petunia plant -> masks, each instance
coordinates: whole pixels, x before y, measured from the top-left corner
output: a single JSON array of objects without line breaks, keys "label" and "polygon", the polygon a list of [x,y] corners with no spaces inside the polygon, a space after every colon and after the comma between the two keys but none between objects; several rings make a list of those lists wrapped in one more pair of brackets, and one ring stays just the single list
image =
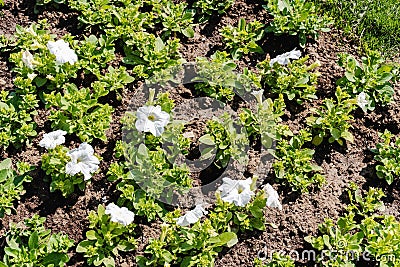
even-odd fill
[{"label": "petunia plant", "polygon": [[308,100],[312,100],[317,98],[316,91],[317,80],[320,74],[314,70],[319,66],[319,62],[307,63],[309,60],[309,56],[307,56],[300,58],[301,52],[293,49],[292,51],[279,55],[271,60],[267,58],[266,60],[258,64],[262,77],[261,82],[274,94],[285,94],[288,100],[296,100],[296,102],[300,104]]},{"label": "petunia plant", "polygon": [[14,92],[10,93],[4,90],[0,92],[0,122],[1,126],[0,133],[0,147],[6,148],[12,145],[15,149],[25,145],[30,144],[30,140],[37,135],[36,128],[36,124],[33,119],[35,115],[37,115],[38,100],[34,94],[26,94],[22,96],[17,96]]},{"label": "petunia plant", "polygon": [[249,143],[248,137],[244,128],[237,129],[235,126],[234,119],[229,114],[225,113],[219,117],[215,117],[207,122],[206,134],[199,138],[199,142],[207,146],[201,151],[201,159],[208,159],[214,157],[213,161],[216,166],[220,168],[227,166],[227,165],[231,159],[235,160],[242,165],[246,165],[248,161],[248,156],[246,153]]},{"label": "petunia plant", "polygon": [[71,36],[66,36],[62,39],[57,39],[47,30],[48,26],[46,20],[35,23],[26,28],[17,25],[15,34],[11,39],[7,47],[12,51],[9,60],[16,65],[12,70],[17,74],[13,82],[20,94],[36,93],[38,88],[42,88],[47,90],[59,88],[67,81],[71,78],[76,78],[77,71],[80,67],[78,63],[78,57],[76,53],[70,46],[72,40]]},{"label": "petunia plant", "polygon": [[19,200],[21,196],[25,193],[24,187],[24,183],[31,182],[32,178],[29,176],[29,172],[32,168],[26,163],[21,162],[17,164],[18,171],[13,170],[12,165],[11,159],[7,158],[0,162],[0,193],[1,197],[0,200],[0,218],[2,218],[5,214],[10,215],[14,210],[14,201]]},{"label": "petunia plant", "polygon": [[288,140],[282,139],[277,142],[276,148],[269,152],[275,157],[275,161],[273,163],[273,167],[276,178],[277,178],[290,186],[294,190],[298,190],[302,192],[308,192],[309,188],[313,186],[313,185],[319,187],[326,181],[324,177],[321,173],[323,168],[311,162],[315,151],[309,148],[303,148],[304,144],[312,140],[311,134],[305,130],[300,130],[298,134],[292,137]]},{"label": "petunia plant", "polygon": [[307,124],[313,128],[314,136],[312,142],[313,144],[317,145],[321,144],[324,138],[328,137],[328,143],[338,142],[342,146],[345,140],[352,143],[354,138],[349,130],[352,125],[348,122],[354,118],[350,113],[356,108],[357,100],[350,98],[350,95],[344,91],[338,86],[335,94],[338,101],[330,98],[324,100],[323,106],[319,109],[315,109],[311,110],[317,115],[315,117],[314,114],[307,118]]},{"label": "petunia plant", "polygon": [[23,223],[10,223],[10,227],[5,236],[6,245],[4,249],[4,254],[3,261],[0,261],[0,267],[7,267],[32,266],[43,266],[47,267],[56,266],[63,267],[70,259],[68,252],[75,243],[66,234],[58,233],[51,233],[51,230],[45,228],[44,226],[45,218],[37,215],[33,215],[32,218],[25,219]]},{"label": "petunia plant", "polygon": [[257,44],[257,41],[260,41],[264,35],[263,24],[256,20],[246,23],[246,19],[242,18],[238,21],[238,25],[236,28],[230,25],[223,27],[220,31],[221,35],[224,39],[227,48],[231,50],[232,57],[235,59],[239,59],[243,55],[249,54],[251,52],[264,53],[263,49]]},{"label": "petunia plant", "polygon": [[388,266],[392,267],[400,265],[400,249],[398,241],[400,238],[400,223],[393,215],[380,215],[384,209],[384,205],[381,199],[384,195],[382,190],[370,187],[368,191],[365,195],[352,183],[348,192],[351,203],[347,206],[345,214],[335,221],[327,218],[319,227],[319,234],[316,236],[309,236],[305,238],[317,251],[325,251],[325,253],[318,253],[317,262],[323,266],[356,266],[356,259],[363,256],[375,261],[379,261],[379,266]]},{"label": "petunia plant", "polygon": [[330,31],[329,26],[333,23],[333,19],[326,15],[320,16],[317,11],[317,7],[313,2],[305,0],[266,0],[267,4],[264,6],[274,18],[270,25],[266,29],[267,32],[272,32],[279,35],[282,34],[287,33],[291,35],[297,35],[299,39],[299,45],[304,48],[307,41],[307,37],[310,36],[316,40],[320,31],[326,32]]},{"label": "petunia plant", "polygon": [[395,65],[388,63],[382,58],[379,52],[370,51],[367,55],[361,58],[361,63],[356,60],[353,56],[345,53],[339,54],[339,65],[345,69],[345,75],[337,81],[337,84],[343,88],[346,92],[355,97],[357,97],[357,105],[365,112],[374,110],[377,105],[385,106],[393,101],[394,89],[394,84],[397,76]]},{"label": "petunia plant", "polygon": [[385,179],[388,184],[392,184],[394,181],[400,177],[400,137],[395,138],[391,132],[386,129],[384,133],[380,133],[380,137],[383,141],[383,143],[378,143],[375,149],[371,150],[377,155],[373,158],[379,162],[376,168],[376,173],[379,178]]},{"label": "petunia plant", "polygon": [[[208,204],[199,204],[193,209],[182,215],[179,209],[167,214],[164,218],[164,222],[161,227],[161,235],[156,239],[151,239],[146,248],[144,256],[136,256],[139,266],[181,265],[182,266],[213,266],[216,257],[223,247],[233,247],[238,241],[237,232],[256,229],[263,230],[265,226],[265,219],[263,210],[267,204],[271,207],[281,208],[277,192],[267,183],[266,190],[261,190],[252,194],[249,200],[245,196],[250,195],[247,191],[243,193],[243,197],[238,196],[240,187],[248,187],[244,190],[255,191],[255,187],[248,182],[255,183],[256,179],[244,180],[233,180],[229,178],[224,180],[224,184],[220,188],[227,197],[228,190],[234,190],[231,196],[223,200],[218,192],[216,195],[217,199],[214,210],[207,212],[204,207]],[[243,204],[242,200],[248,202],[243,206],[235,206],[233,199],[238,200],[237,204]]]},{"label": "petunia plant", "polygon": [[[157,215],[161,214],[163,209],[154,199],[158,199],[162,197],[170,198],[177,191],[184,192],[192,186],[192,180],[189,176],[189,169],[185,163],[175,162],[176,158],[180,155],[182,156],[186,154],[190,143],[189,139],[183,136],[184,122],[180,121],[174,121],[171,113],[175,103],[168,97],[168,93],[158,93],[155,97],[155,91],[151,90],[149,99],[145,106],[140,107],[134,112],[127,112],[123,119],[124,140],[121,144],[127,162],[114,164],[113,169],[109,172],[115,177],[109,177],[113,181],[116,177],[122,178],[117,187],[122,193],[119,203],[130,207],[134,207],[138,209],[138,214],[147,216],[150,221]],[[131,170],[129,174],[125,173],[127,169]]]},{"label": "petunia plant", "polygon": [[78,148],[70,150],[58,142],[61,139],[64,132],[59,130],[48,134],[40,141],[48,150],[48,152],[42,155],[42,165],[41,167],[51,179],[50,187],[50,191],[53,192],[59,189],[65,198],[66,197],[75,191],[75,186],[82,190],[85,188],[85,183],[92,178],[93,173],[97,171],[100,162],[99,157],[94,155],[94,151],[91,145],[82,142]]},{"label": "petunia plant", "polygon": [[113,109],[109,104],[102,104],[98,102],[98,98],[104,95],[107,90],[102,83],[93,83],[95,91],[92,94],[89,88],[78,89],[75,84],[66,84],[64,87],[65,89],[63,94],[59,92],[58,93],[52,92],[48,94],[44,94],[44,98],[47,108],[52,107],[49,119],[52,123],[52,127],[61,129],[70,134],[74,133],[83,141],[90,141],[94,138],[97,138],[103,141],[107,140],[105,132],[109,127],[111,120]]},{"label": "petunia plant", "polygon": [[226,0],[222,1],[216,0],[199,0],[194,2],[193,7],[197,8],[199,15],[199,21],[202,23],[208,21],[209,19],[212,15],[221,14],[225,13],[230,7],[234,4],[235,0]]},{"label": "petunia plant", "polygon": [[79,253],[83,253],[83,255],[87,260],[87,264],[90,266],[102,266],[111,267],[115,266],[115,259],[119,254],[120,251],[133,251],[136,247],[135,233],[134,214],[125,207],[121,208],[111,202],[105,209],[103,205],[98,205],[97,212],[93,211],[90,212],[88,217],[89,221],[89,230],[85,233],[86,239],[77,244],[76,251]]}]

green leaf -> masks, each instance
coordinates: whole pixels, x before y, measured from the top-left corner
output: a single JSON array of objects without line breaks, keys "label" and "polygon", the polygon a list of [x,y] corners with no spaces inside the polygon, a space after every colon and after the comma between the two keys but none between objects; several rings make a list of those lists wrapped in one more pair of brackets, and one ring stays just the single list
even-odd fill
[{"label": "green leaf", "polygon": [[97,240],[97,236],[95,231],[93,230],[89,230],[86,234],[87,239],[92,240]]},{"label": "green leaf", "polygon": [[155,51],[158,52],[162,51],[165,47],[164,43],[160,37],[157,37],[155,41]]},{"label": "green leaf", "polygon": [[11,159],[7,158],[8,159],[4,159],[1,163],[0,161],[0,170],[9,169],[13,168],[12,167],[12,163]]},{"label": "green leaf", "polygon": [[82,241],[78,244],[76,248],[76,252],[80,253],[84,253],[88,251],[88,248],[92,246],[93,242],[94,241],[85,240],[83,241]]},{"label": "green leaf", "polygon": [[36,231],[34,231],[29,238],[28,242],[28,246],[30,250],[33,250],[38,248],[39,246],[39,241],[38,232]]},{"label": "green leaf", "polygon": [[220,234],[219,237],[222,243],[223,242],[227,247],[231,247],[235,245],[238,241],[237,235],[235,233],[231,232],[227,232]]},{"label": "green leaf", "polygon": [[182,34],[189,38],[193,38],[195,34],[195,33],[192,27],[189,27],[185,28],[182,32]]},{"label": "green leaf", "polygon": [[115,266],[115,262],[113,258],[110,256],[108,257],[103,259],[103,264],[107,267],[113,267]]},{"label": "green leaf", "polygon": [[215,143],[213,138],[210,134],[206,134],[204,135],[199,138],[199,142],[200,142],[207,145],[213,145],[214,147]]}]

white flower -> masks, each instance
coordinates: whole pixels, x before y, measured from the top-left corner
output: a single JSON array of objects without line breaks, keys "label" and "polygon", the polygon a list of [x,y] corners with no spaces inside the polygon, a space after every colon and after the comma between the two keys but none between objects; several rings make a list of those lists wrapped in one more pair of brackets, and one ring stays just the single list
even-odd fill
[{"label": "white flower", "polygon": [[62,144],[65,142],[65,138],[64,135],[68,133],[67,132],[62,130],[57,130],[46,134],[44,134],[42,139],[39,143],[39,146],[44,147],[47,149],[53,149],[58,145]]},{"label": "white flower", "polygon": [[34,63],[33,65],[34,58],[32,54],[27,50],[25,50],[22,54],[22,60],[25,65],[30,69],[33,69],[34,67]]},{"label": "white flower", "polygon": [[255,91],[254,90],[251,94],[255,96],[256,99],[259,104],[262,104],[263,100],[263,95],[264,91],[262,88],[261,90]]},{"label": "white flower", "polygon": [[357,97],[357,103],[360,108],[365,112],[367,111],[368,100],[369,96],[363,92],[361,92]]},{"label": "white flower", "polygon": [[158,106],[148,106],[140,107],[137,111],[137,119],[135,125],[138,131],[146,132],[150,132],[155,136],[160,136],[164,131],[164,127],[168,124],[170,119],[170,115],[166,112],[161,110],[161,107],[157,105]]},{"label": "white flower", "polygon": [[67,163],[66,168],[66,174],[73,175],[79,173],[83,173],[85,181],[91,179],[91,173],[95,172],[98,168],[99,161],[97,157],[93,155],[94,151],[91,145],[86,143],[82,143],[77,149],[70,150],[67,154],[71,159],[71,161]]},{"label": "white flower", "polygon": [[106,214],[110,215],[111,219],[109,219],[113,222],[119,223],[125,226],[126,226],[132,223],[134,219],[134,213],[129,210],[125,207],[119,207],[113,203],[111,203],[106,206],[106,209],[105,214]]},{"label": "white flower", "polygon": [[223,183],[218,189],[221,193],[221,199],[226,202],[233,203],[237,206],[243,207],[250,202],[251,198],[255,193],[251,190],[252,179],[250,178],[243,180],[233,180],[227,177],[223,178],[222,177]]},{"label": "white flower", "polygon": [[276,190],[268,183],[263,188],[267,195],[268,195],[267,198],[266,206],[273,208],[277,208],[280,210],[282,210],[282,206],[279,200],[279,196]]},{"label": "white flower", "polygon": [[199,205],[195,205],[197,206],[193,209],[189,211],[184,215],[176,219],[177,220],[177,224],[181,226],[188,226],[188,225],[196,223],[202,216],[208,214],[208,212],[203,208],[201,204]]},{"label": "white flower", "polygon": [[288,59],[299,59],[301,56],[301,52],[295,49],[292,50],[292,51],[284,53],[280,55],[279,55],[273,59],[271,59],[270,64],[271,68],[273,66],[275,62],[277,62],[282,65],[286,65],[291,61]]},{"label": "white flower", "polygon": [[73,64],[78,61],[78,58],[75,52],[69,47],[69,43],[68,43],[63,40],[59,40],[55,42],[51,41],[50,40],[47,44],[47,48],[51,51],[49,52],[56,56],[56,63],[61,64],[68,62],[71,64]]}]

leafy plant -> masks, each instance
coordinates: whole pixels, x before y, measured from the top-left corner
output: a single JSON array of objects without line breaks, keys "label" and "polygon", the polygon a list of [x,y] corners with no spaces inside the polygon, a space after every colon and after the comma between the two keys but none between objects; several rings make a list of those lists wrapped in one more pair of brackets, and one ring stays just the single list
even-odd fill
[{"label": "leafy plant", "polygon": [[[97,93],[91,93],[89,88],[78,89],[75,84],[66,84],[64,94],[51,92],[50,94],[44,94],[44,99],[46,102],[46,107],[55,107],[59,109],[55,110],[51,110],[51,114],[48,119],[53,122],[51,127],[64,130],[68,133],[74,133],[83,141],[90,141],[94,138],[97,138],[103,141],[107,140],[105,132],[109,127],[111,121],[113,109],[109,104],[102,104],[98,102],[98,98],[106,94],[104,87],[99,87],[95,88]],[[95,83],[98,87],[103,84]]]},{"label": "leafy plant", "polygon": [[296,100],[297,103],[302,104],[304,100],[308,100],[317,99],[316,90],[317,80],[320,74],[318,72],[312,71],[320,65],[317,61],[308,65],[306,63],[309,59],[308,55],[297,60],[294,60],[286,65],[282,65],[278,63],[274,63],[271,67],[270,58],[258,64],[258,68],[260,69],[262,78],[261,82],[270,89],[273,94],[285,94],[289,100]]},{"label": "leafy plant", "polygon": [[223,14],[228,9],[234,4],[235,0],[225,0],[221,1],[215,0],[199,0],[194,2],[193,7],[196,7],[198,10],[199,15],[200,13],[199,21],[202,23],[207,21],[213,13]]},{"label": "leafy plant", "polygon": [[51,149],[46,153],[42,155],[42,164],[41,168],[45,171],[47,175],[51,177],[50,192],[53,192],[57,190],[60,190],[63,196],[66,197],[73,193],[76,185],[80,190],[84,190],[86,185],[83,174],[79,173],[75,175],[70,175],[66,173],[66,165],[71,159],[67,154],[69,150],[65,146],[58,145],[53,149]]},{"label": "leafy plant", "polygon": [[378,104],[385,106],[393,101],[394,90],[393,88],[396,77],[394,65],[385,62],[378,52],[370,52],[366,57],[362,57],[362,62],[361,64],[352,56],[348,54],[339,54],[339,65],[345,69],[345,76],[341,78],[337,81],[337,84],[352,96],[356,96],[363,92],[367,95],[367,103],[363,109],[365,111],[370,110],[374,110],[375,106]]},{"label": "leafy plant", "polygon": [[374,158],[381,164],[376,166],[376,171],[378,178],[385,179],[388,184],[392,184],[395,178],[398,178],[400,175],[400,139],[398,136],[392,143],[393,135],[387,130],[382,134],[380,134],[381,139],[383,139],[383,143],[378,143],[375,149],[371,150],[376,154]]},{"label": "leafy plant", "polygon": [[196,57],[197,76],[191,81],[196,82],[195,87],[196,90],[203,92],[208,96],[215,98],[219,100],[223,100],[232,101],[235,94],[233,89],[237,87],[237,74],[233,73],[236,68],[236,64],[230,59],[228,53],[218,51],[211,56],[211,62],[207,58],[201,57]]},{"label": "leafy plant", "polygon": [[106,35],[101,35],[99,38],[94,35],[91,35],[87,37],[85,36],[83,41],[74,41],[74,47],[76,50],[80,60],[79,65],[88,73],[95,73],[100,72],[100,69],[106,67],[108,63],[115,59],[115,48],[114,39]]},{"label": "leafy plant", "polygon": [[299,134],[291,137],[289,141],[284,139],[278,141],[276,149],[269,151],[275,158],[273,165],[276,177],[279,179],[283,179],[285,183],[289,184],[292,188],[292,190],[299,190],[302,192],[308,192],[309,187],[313,185],[320,186],[325,182],[325,177],[319,173],[323,170],[320,166],[311,163],[315,152],[314,150],[307,148],[302,148],[305,142],[311,141],[312,137],[310,133],[305,130],[300,130]]},{"label": "leafy plant", "polygon": [[275,101],[268,99],[262,100],[263,90],[261,90],[256,93],[253,93],[257,99],[257,108],[255,112],[250,109],[246,108],[242,108],[239,114],[239,118],[241,123],[245,128],[248,136],[254,139],[260,137],[262,145],[266,148],[271,148],[274,140],[279,140],[282,128],[277,124],[281,121],[281,117],[284,113],[284,110],[286,106],[281,93]]},{"label": "leafy plant", "polygon": [[248,157],[246,153],[246,148],[249,142],[246,133],[241,129],[236,129],[233,119],[226,112],[219,118],[215,117],[211,120],[207,121],[207,125],[206,134],[199,138],[199,142],[208,146],[212,146],[206,148],[201,151],[201,159],[207,159],[215,156],[214,163],[219,167],[225,167],[231,159],[237,160],[241,164],[246,164],[248,160]]},{"label": "leafy plant", "polygon": [[184,226],[180,226],[175,222],[182,212],[178,209],[169,213],[164,218],[165,222],[161,226],[162,231],[159,239],[151,239],[145,251],[145,256],[137,256],[138,266],[160,266],[165,265],[196,266],[214,266],[215,259],[224,246],[231,247],[238,242],[237,232],[241,231],[256,230],[265,230],[265,219],[263,210],[266,205],[266,195],[261,189],[245,207],[238,207],[233,204],[223,201],[217,192],[215,207],[203,221],[199,220],[190,227]]},{"label": "leafy plant", "polygon": [[98,205],[97,212],[91,210],[88,217],[89,221],[89,229],[86,233],[86,239],[80,242],[77,246],[76,251],[79,253],[83,253],[85,258],[87,258],[87,263],[90,265],[98,266],[102,265],[108,267],[115,266],[114,257],[119,255],[119,251],[133,251],[136,247],[136,241],[134,237],[135,233],[135,224],[130,224],[126,226],[116,222],[110,221],[110,216],[105,213],[105,209],[102,205]]},{"label": "leafy plant", "polygon": [[[66,82],[71,78],[76,78],[79,67],[79,63],[71,64],[67,62],[63,64],[57,64],[55,55],[51,53],[47,46],[49,41],[54,41],[55,37],[47,30],[49,26],[45,19],[37,24],[33,23],[28,27],[24,28],[18,25],[16,27],[16,32],[9,42],[8,47],[13,53],[10,54],[9,61],[15,64],[13,71],[17,76],[14,80],[14,84],[17,88],[17,93],[22,94],[30,94],[37,93],[38,86],[44,90],[60,88]],[[24,61],[24,53],[30,53],[33,57],[29,60],[32,67]],[[62,38],[68,43],[72,43],[72,37],[67,35]]]},{"label": "leafy plant", "polygon": [[172,32],[175,34],[177,32],[181,33],[187,37],[190,38],[194,37],[193,23],[195,12],[195,10],[187,9],[188,4],[184,2],[175,4],[174,2],[170,1],[161,1],[160,5],[156,5],[153,9],[158,15],[158,17],[161,21],[163,26],[164,36],[170,36]]},{"label": "leafy plant", "polygon": [[287,33],[291,35],[297,35],[299,38],[300,47],[305,47],[309,34],[313,39],[317,39],[319,31],[327,32],[331,29],[327,27],[332,24],[334,20],[326,15],[322,16],[322,17],[318,15],[316,7],[314,3],[306,0],[267,0],[267,4],[265,7],[274,18],[270,25],[266,29],[267,32],[272,32],[276,34],[280,34]]},{"label": "leafy plant", "polygon": [[134,65],[133,72],[140,77],[147,78],[155,72],[183,63],[184,61],[179,53],[179,39],[170,39],[165,42],[159,37],[155,37],[155,35],[144,32],[137,32],[132,37],[132,39],[126,41],[125,52],[126,56],[123,60],[124,63]]},{"label": "leafy plant", "polygon": [[256,43],[264,36],[263,24],[256,20],[253,21],[246,24],[245,18],[241,18],[238,23],[237,29],[230,25],[223,27],[220,32],[226,44],[227,48],[231,50],[231,53],[234,59],[239,59],[243,54],[247,54],[251,52],[263,53],[264,52],[260,46]]},{"label": "leafy plant", "polygon": [[6,234],[6,246],[4,249],[4,255],[3,260],[0,264],[1,267],[34,266],[44,266],[48,267],[57,266],[63,267],[69,261],[69,257],[67,253],[74,243],[68,236],[60,233],[55,234],[51,234],[51,230],[46,230],[43,224],[46,218],[33,215],[32,218],[25,219],[23,224],[10,223],[10,228]]},{"label": "leafy plant", "polygon": [[351,126],[348,121],[353,119],[353,116],[349,113],[356,108],[356,100],[349,98],[351,96],[339,87],[337,87],[336,93],[335,93],[337,100],[336,104],[332,98],[325,99],[322,107],[318,110],[313,109],[317,116],[313,115],[307,118],[307,124],[313,128],[316,133],[312,141],[315,145],[320,145],[325,137],[329,136],[328,143],[332,143],[336,141],[341,145],[343,145],[345,140],[353,143],[353,136],[349,130]]},{"label": "leafy plant", "polygon": [[165,223],[161,225],[161,236],[157,239],[151,239],[145,250],[145,256],[137,256],[137,261],[139,266],[167,266],[171,264],[180,264],[180,266],[213,266],[216,256],[223,246],[232,247],[237,241],[237,237],[235,233],[231,232],[224,232],[220,234],[213,227],[208,219],[203,222],[198,221],[190,228],[177,226],[172,218],[178,218],[180,210],[176,210],[170,217],[167,224]]},{"label": "leafy plant", "polygon": [[189,169],[186,164],[175,161],[178,156],[186,154],[190,144],[190,140],[182,135],[184,128],[184,122],[172,120],[172,111],[174,104],[170,98],[168,93],[160,93],[154,97],[155,91],[151,90],[149,101],[145,104],[153,106],[156,105],[161,107],[162,111],[169,113],[171,119],[164,129],[163,133],[157,137],[150,133],[141,132],[136,129],[135,122],[137,121],[136,114],[131,112],[127,112],[123,119],[123,129],[126,133],[124,142],[121,143],[119,149],[123,149],[127,164],[118,163],[113,170],[110,178],[113,180],[121,178],[117,186],[118,190],[122,193],[118,203],[130,207],[138,208],[138,215],[146,215],[148,220],[152,220],[164,212],[162,205],[154,199],[167,198],[171,198],[174,194],[185,193],[192,185],[193,180],[189,177]]},{"label": "leafy plant", "polygon": [[135,33],[143,30],[143,28],[149,28],[155,25],[153,20],[157,17],[153,12],[145,12],[140,10],[147,1],[136,2],[134,3],[122,0],[108,0],[104,1],[92,0],[85,1],[75,0],[70,0],[68,4],[71,8],[79,12],[80,14],[78,18],[81,23],[86,26],[89,27],[97,26],[105,32],[107,36],[113,39],[119,39],[126,40]]},{"label": "leafy plant", "polygon": [[1,194],[0,203],[0,218],[2,218],[5,214],[10,215],[13,210],[13,203],[15,200],[19,200],[21,195],[22,195],[26,192],[23,187],[23,183],[32,181],[32,179],[27,173],[32,169],[29,165],[25,163],[21,163],[17,164],[18,172],[14,171],[12,168],[12,164],[11,159],[7,158],[0,162],[0,196]]},{"label": "leafy plant", "polygon": [[[324,223],[319,226],[320,235],[316,237],[309,236],[305,238],[314,248],[323,252],[325,252],[318,256],[317,261],[324,266],[356,266],[355,263],[361,256],[370,260],[372,258],[379,262],[379,266],[397,266],[400,262],[399,258],[400,252],[400,247],[397,240],[400,240],[400,224],[392,215],[378,215],[377,213],[384,209],[383,202],[379,200],[384,196],[383,192],[379,189],[370,188],[367,194],[364,198],[361,192],[353,183],[349,192],[351,204],[347,208],[347,213],[338,219],[335,224],[331,219],[326,219]],[[326,257],[320,256],[325,255]]]},{"label": "leafy plant", "polygon": [[29,140],[38,134],[35,130],[36,124],[32,118],[37,114],[38,101],[34,94],[28,94],[21,96],[19,96],[14,93],[9,93],[6,91],[1,91],[0,96],[1,97],[0,102],[0,147],[6,148],[12,145],[16,148],[20,148],[23,144],[29,144]]}]

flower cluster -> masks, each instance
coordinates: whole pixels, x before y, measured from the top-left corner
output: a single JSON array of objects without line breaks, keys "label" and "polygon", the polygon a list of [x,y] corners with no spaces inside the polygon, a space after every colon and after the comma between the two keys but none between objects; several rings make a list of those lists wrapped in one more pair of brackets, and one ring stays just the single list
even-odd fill
[{"label": "flower cluster", "polygon": [[[98,170],[100,162],[98,158],[94,154],[94,150],[91,145],[86,143],[82,143],[78,148],[70,150],[66,154],[71,160],[66,164],[65,169],[65,173],[73,176],[79,173],[84,174],[84,181],[89,180],[94,172]],[[39,143],[39,146],[44,147],[47,149],[54,149],[65,142],[65,136],[68,132],[61,130],[57,130],[52,132],[44,134],[42,139]]]}]

